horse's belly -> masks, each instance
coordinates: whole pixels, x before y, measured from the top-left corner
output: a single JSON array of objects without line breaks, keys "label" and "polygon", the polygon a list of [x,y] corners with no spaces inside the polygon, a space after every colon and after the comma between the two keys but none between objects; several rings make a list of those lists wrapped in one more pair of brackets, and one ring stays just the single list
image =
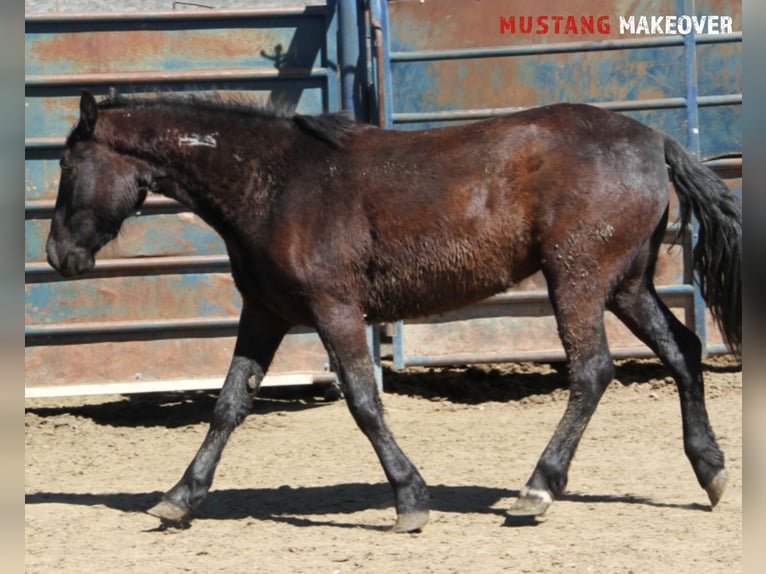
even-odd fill
[{"label": "horse's belly", "polygon": [[371,280],[368,287],[365,309],[368,321],[392,321],[400,319],[420,317],[458,308],[481,300],[506,290],[513,284],[516,275],[508,265],[492,265],[491,257],[475,265],[467,265],[456,262],[446,262],[442,265],[435,264],[404,269],[377,269],[367,275]]}]

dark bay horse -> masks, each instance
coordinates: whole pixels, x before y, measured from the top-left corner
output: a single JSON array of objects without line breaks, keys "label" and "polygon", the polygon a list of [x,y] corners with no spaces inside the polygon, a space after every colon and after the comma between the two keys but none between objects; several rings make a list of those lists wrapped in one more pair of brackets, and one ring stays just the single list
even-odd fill
[{"label": "dark bay horse", "polygon": [[140,207],[148,191],[164,194],[191,208],[223,237],[243,304],[233,359],[215,407],[208,434],[182,479],[148,512],[170,522],[186,521],[210,488],[219,458],[231,432],[244,419],[278,345],[291,325],[315,327],[342,383],[350,412],[376,452],[394,492],[398,531],[418,531],[428,520],[429,495],[423,478],[398,446],[384,420],[366,342],[365,324],[426,315],[472,303],[504,290],[538,270],[543,270],[568,363],[571,394],[565,411],[510,515],[540,516],[565,487],[572,457],[614,369],[605,334],[604,311],[610,309],[661,358],[677,382],[681,404],[685,452],[713,507],[720,500],[726,481],[724,458],[710,425],[704,401],[700,340],[658,298],[652,280],[669,213],[668,169],[679,199],[681,224],[696,216],[700,232],[693,259],[701,290],[731,349],[739,353],[741,342],[741,202],[714,174],[691,157],[677,142],[627,117],[585,105],[552,105],[457,127],[411,132],[386,131],[351,122],[341,115],[305,116],[288,114],[212,98],[123,98],[112,95],[99,103],[85,90],[80,101],[80,118],[67,140],[61,163],[61,180],[47,248],[49,264],[67,277],[91,270],[96,252],[117,235],[123,221]]}]

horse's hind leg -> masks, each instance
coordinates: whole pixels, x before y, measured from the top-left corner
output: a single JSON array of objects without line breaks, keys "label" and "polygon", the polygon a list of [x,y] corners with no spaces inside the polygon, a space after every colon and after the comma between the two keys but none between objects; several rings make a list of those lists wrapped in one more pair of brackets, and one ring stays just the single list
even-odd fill
[{"label": "horse's hind leg", "polygon": [[188,519],[191,513],[207,493],[212,483],[216,467],[228,439],[234,428],[242,422],[249,412],[254,397],[277,348],[290,325],[269,313],[245,304],[241,313],[234,355],[227,376],[215,405],[208,433],[193,460],[178,483],[164,495],[160,502],[147,512],[169,522],[181,522]]},{"label": "horse's hind leg", "polygon": [[646,344],[655,352],[672,373],[678,387],[681,404],[683,426],[684,448],[700,484],[706,490],[713,508],[718,502],[726,486],[727,473],[724,467],[724,456],[717,443],[709,422],[704,399],[704,387],[701,360],[701,343],[698,337],[678,320],[659,298],[651,283],[651,265],[648,272],[626,278],[617,288],[608,307]]},{"label": "horse's hind leg", "polygon": [[393,530],[399,532],[411,532],[421,529],[428,520],[429,497],[425,483],[415,467],[402,452],[384,421],[382,406],[374,379],[373,366],[367,346],[363,316],[358,307],[352,304],[344,304],[333,301],[324,301],[315,308],[316,326],[342,384],[349,409],[358,426],[370,441],[381,463],[386,476],[394,491],[396,503],[397,520]]},{"label": "horse's hind leg", "polygon": [[[613,378],[614,370],[613,362],[607,346],[603,320],[603,304],[601,298],[595,298],[589,290],[554,286],[550,290],[560,334],[567,356],[570,383],[569,398],[565,411],[553,435],[543,452],[531,476],[522,490],[518,499],[508,512],[512,516],[532,517],[542,515],[554,499],[563,492],[567,482],[570,464],[579,442],[596,407],[606,387]],[[578,291],[581,296],[578,301]]]}]

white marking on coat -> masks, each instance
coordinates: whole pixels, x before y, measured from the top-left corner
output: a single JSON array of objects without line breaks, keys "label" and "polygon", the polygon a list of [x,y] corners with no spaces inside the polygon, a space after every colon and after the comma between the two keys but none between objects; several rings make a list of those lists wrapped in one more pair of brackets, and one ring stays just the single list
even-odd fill
[{"label": "white marking on coat", "polygon": [[180,146],[204,147],[217,148],[217,141],[218,131],[210,134],[198,134],[194,133],[182,135],[179,136],[178,142]]}]

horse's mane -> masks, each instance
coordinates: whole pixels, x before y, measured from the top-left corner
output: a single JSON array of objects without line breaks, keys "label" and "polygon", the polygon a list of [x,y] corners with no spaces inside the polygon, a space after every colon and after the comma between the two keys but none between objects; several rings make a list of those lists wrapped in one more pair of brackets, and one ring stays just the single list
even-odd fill
[{"label": "horse's mane", "polygon": [[130,108],[134,109],[150,107],[184,108],[196,111],[225,111],[249,117],[271,120],[291,120],[301,131],[338,149],[342,147],[344,137],[362,127],[343,112],[325,113],[315,116],[295,113],[290,107],[268,104],[260,104],[241,98],[224,98],[217,94],[189,94],[185,95],[169,94],[162,94],[151,97],[126,97],[113,93],[98,103],[98,109]]}]

